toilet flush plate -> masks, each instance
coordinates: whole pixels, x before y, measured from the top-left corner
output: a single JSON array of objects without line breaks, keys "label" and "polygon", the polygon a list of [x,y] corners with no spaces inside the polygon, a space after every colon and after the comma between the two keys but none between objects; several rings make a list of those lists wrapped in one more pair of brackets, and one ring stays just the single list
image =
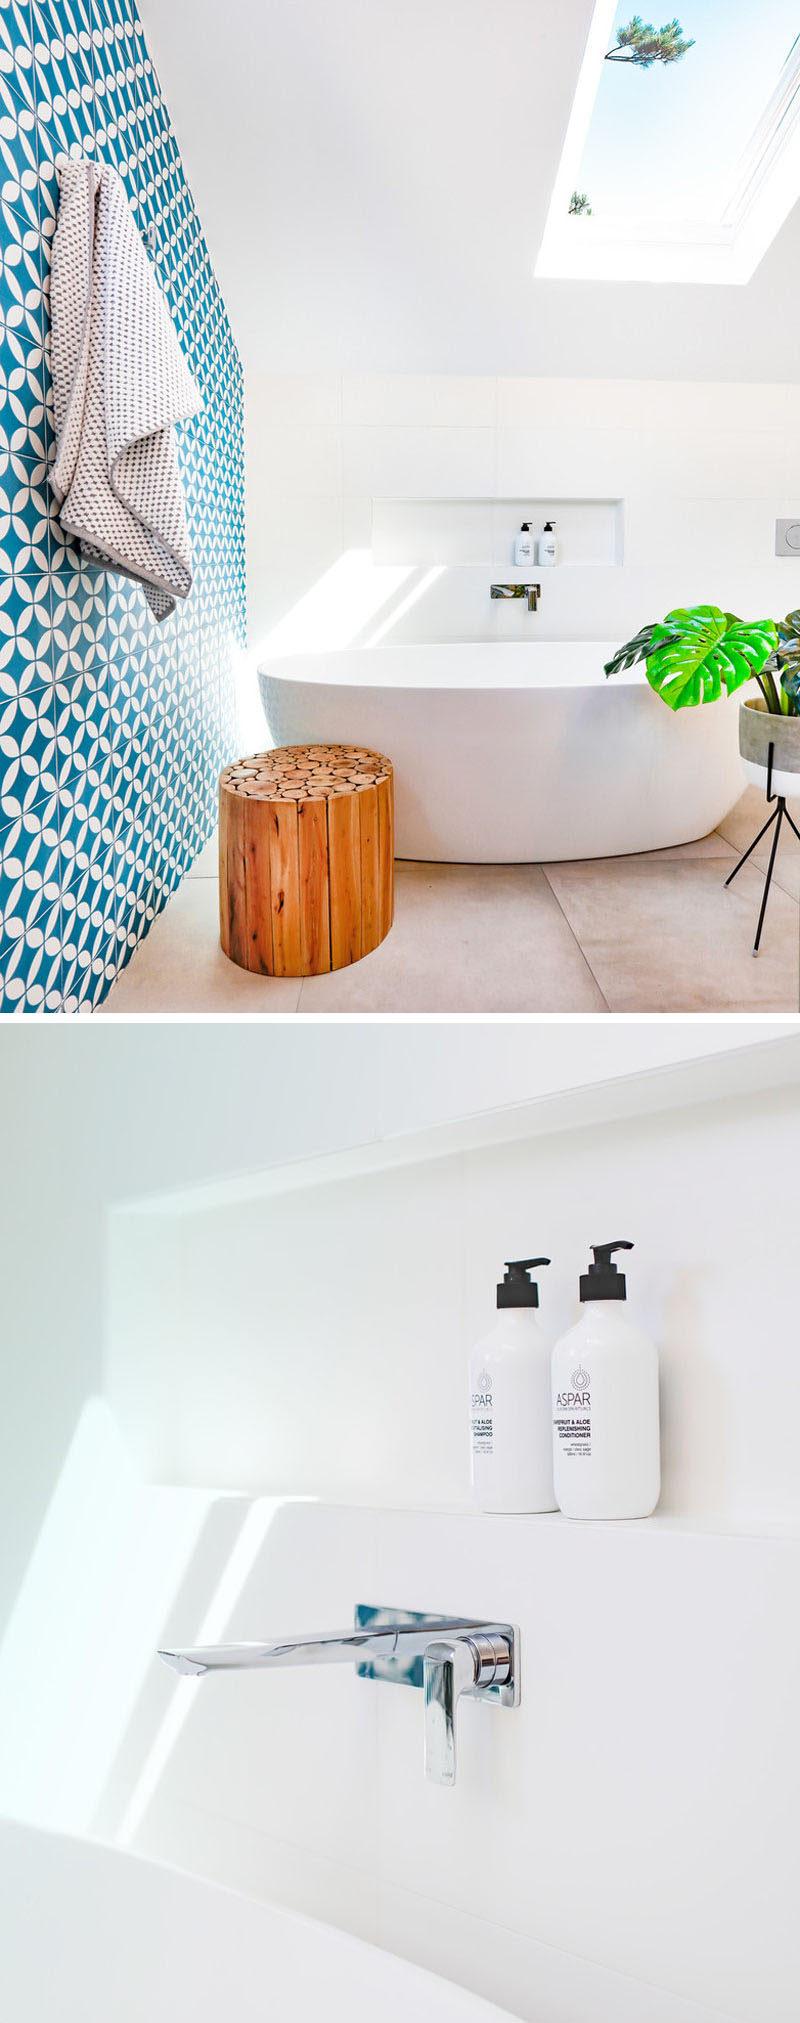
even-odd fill
[{"label": "toilet flush plate", "polygon": [[800,560],[800,519],[777,519],[775,525],[775,553],[779,556],[793,556]]}]

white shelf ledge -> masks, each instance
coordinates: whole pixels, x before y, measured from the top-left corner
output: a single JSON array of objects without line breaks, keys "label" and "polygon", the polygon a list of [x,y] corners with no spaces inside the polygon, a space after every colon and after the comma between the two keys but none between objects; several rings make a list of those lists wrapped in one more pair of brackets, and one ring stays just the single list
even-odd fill
[{"label": "white shelf ledge", "polygon": [[309,1158],[278,1164],[119,1206],[115,1214],[181,1215],[275,1196],[473,1151],[698,1105],[800,1085],[800,1025],[796,1033],[712,1055],[705,1054],[674,1064],[550,1093],[533,1100],[472,1113],[432,1127],[389,1135],[371,1142]]}]

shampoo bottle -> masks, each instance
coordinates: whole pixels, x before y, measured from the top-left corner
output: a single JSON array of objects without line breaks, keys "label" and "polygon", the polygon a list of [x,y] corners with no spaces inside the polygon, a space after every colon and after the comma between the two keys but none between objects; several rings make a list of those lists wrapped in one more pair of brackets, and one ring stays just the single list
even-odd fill
[{"label": "shampoo bottle", "polygon": [[477,1507],[489,1513],[524,1513],[552,1511],[556,1508],[553,1479],[550,1382],[551,1344],[538,1316],[538,1285],[528,1275],[550,1259],[540,1258],[507,1263],[503,1281],[497,1288],[498,1319],[492,1331],[478,1343],[470,1362],[470,1390],[473,1492]]},{"label": "shampoo bottle", "polygon": [[534,555],[534,542],[530,524],[525,522],[516,537],[514,561],[516,566],[527,566],[533,563]]},{"label": "shampoo bottle", "polygon": [[579,1519],[623,1519],[650,1516],[658,1501],[660,1485],[658,1355],[653,1341],[627,1321],[619,1305],[626,1300],[626,1279],[612,1260],[612,1253],[634,1247],[623,1241],[593,1247],[594,1262],[580,1279],[581,1320],[556,1343],[552,1363],[553,1397],[554,1477],[557,1502],[565,1517]]}]

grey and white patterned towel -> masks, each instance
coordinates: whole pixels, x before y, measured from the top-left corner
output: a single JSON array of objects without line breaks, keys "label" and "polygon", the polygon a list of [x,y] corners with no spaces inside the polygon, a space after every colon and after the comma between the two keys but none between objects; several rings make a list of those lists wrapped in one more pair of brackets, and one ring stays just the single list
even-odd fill
[{"label": "grey and white patterned towel", "polygon": [[51,272],[52,364],[57,452],[49,475],[63,529],[78,539],[86,559],[140,581],[157,620],[167,618],[191,589],[191,553],[173,423],[200,412],[203,401],[180,348],[174,328],[116,170],[90,162],[64,159],[61,163],[60,201]]}]

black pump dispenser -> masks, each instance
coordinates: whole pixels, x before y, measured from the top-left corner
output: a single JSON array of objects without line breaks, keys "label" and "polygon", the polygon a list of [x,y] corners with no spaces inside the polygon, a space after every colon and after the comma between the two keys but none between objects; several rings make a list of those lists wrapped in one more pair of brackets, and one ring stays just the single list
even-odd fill
[{"label": "black pump dispenser", "polygon": [[540,1258],[506,1262],[504,1281],[497,1286],[497,1308],[539,1307],[538,1285],[527,1275],[537,1267],[549,1265],[550,1258]]},{"label": "black pump dispenser", "polygon": [[580,1302],[596,1300],[626,1300],[626,1280],[624,1275],[612,1261],[612,1254],[619,1250],[631,1250],[634,1246],[628,1240],[619,1241],[592,1247],[594,1262],[589,1266],[587,1274],[580,1276]]}]

